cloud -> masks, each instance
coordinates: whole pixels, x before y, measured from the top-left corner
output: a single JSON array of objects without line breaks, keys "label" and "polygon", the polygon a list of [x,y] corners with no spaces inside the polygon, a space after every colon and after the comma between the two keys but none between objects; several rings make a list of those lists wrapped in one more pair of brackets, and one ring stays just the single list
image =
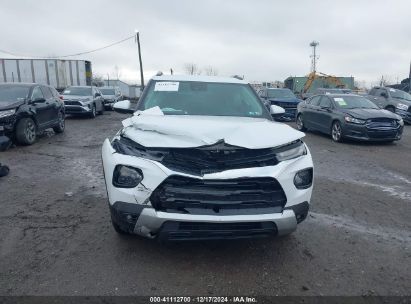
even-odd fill
[{"label": "cloud", "polygon": [[[131,0],[115,1],[77,1],[3,1],[0,13],[2,48],[13,52],[37,56],[68,54],[100,47],[133,34],[135,28],[140,30],[145,77],[149,77],[159,70],[168,72],[170,68],[182,73],[184,64],[188,62],[196,63],[200,67],[213,66],[222,75],[240,74],[251,80],[282,80],[291,75],[306,75],[310,70],[310,53],[309,42],[314,39],[320,42],[318,70],[327,74],[352,76],[370,83],[384,75],[395,80],[407,77],[411,51],[411,19],[409,15],[411,5],[410,1],[325,1],[270,1],[218,0],[140,1]],[[115,66],[119,67],[123,79],[132,82],[139,82],[139,69],[136,44],[131,40],[120,45],[79,58],[92,60],[94,72],[101,75],[114,74]]]}]

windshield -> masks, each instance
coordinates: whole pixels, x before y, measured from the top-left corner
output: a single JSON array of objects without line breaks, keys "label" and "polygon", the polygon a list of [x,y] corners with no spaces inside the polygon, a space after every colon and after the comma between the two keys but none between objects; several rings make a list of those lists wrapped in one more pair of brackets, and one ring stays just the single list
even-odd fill
[{"label": "windshield", "polygon": [[23,101],[28,98],[30,87],[26,86],[6,85],[1,85],[0,88],[0,102],[8,102],[19,101]]},{"label": "windshield", "polygon": [[372,102],[366,98],[359,96],[345,96],[343,97],[334,97],[333,99],[337,107],[345,109],[365,108],[372,109],[379,109],[379,107],[377,106]]},{"label": "windshield", "polygon": [[92,91],[91,88],[85,87],[69,87],[63,91],[63,95],[68,95],[85,96],[90,96],[92,95]]},{"label": "windshield", "polygon": [[402,99],[411,101],[411,95],[405,92],[400,90],[390,89],[390,93],[392,98]]},{"label": "windshield", "polygon": [[217,116],[259,117],[269,118],[269,114],[265,109],[260,100],[252,88],[246,84],[204,82],[182,81],[152,81],[144,98],[139,105],[139,110],[144,110],[158,106],[167,115],[194,115]]},{"label": "windshield", "polygon": [[267,93],[268,98],[282,98],[287,99],[296,98],[292,91],[288,89],[269,89],[268,88]]},{"label": "windshield", "polygon": [[100,91],[101,91],[103,95],[115,95],[115,90],[113,89],[100,89]]}]

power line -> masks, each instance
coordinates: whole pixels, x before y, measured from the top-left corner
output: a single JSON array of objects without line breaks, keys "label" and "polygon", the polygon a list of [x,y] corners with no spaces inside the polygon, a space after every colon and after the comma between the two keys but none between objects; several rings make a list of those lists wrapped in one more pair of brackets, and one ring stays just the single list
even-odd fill
[{"label": "power line", "polygon": [[48,59],[62,58],[78,56],[87,54],[102,50],[119,44],[131,39],[135,37],[135,34],[124,39],[99,48],[87,51],[71,54],[55,56],[49,57],[51,56],[28,56],[26,55],[18,54],[8,51],[0,49],[0,52],[3,53],[14,56],[19,57],[39,58]]}]

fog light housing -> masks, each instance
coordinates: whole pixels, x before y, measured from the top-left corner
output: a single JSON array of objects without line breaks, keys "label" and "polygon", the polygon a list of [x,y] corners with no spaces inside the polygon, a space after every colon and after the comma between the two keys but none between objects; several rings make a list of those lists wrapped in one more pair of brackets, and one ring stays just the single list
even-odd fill
[{"label": "fog light housing", "polygon": [[115,187],[122,188],[133,188],[137,186],[143,179],[143,174],[141,170],[137,168],[132,167],[123,165],[117,165],[114,170],[112,183]]},{"label": "fog light housing", "polygon": [[311,187],[313,179],[313,168],[308,168],[299,171],[295,174],[294,181],[294,185],[295,185],[297,189],[306,189],[310,187]]}]

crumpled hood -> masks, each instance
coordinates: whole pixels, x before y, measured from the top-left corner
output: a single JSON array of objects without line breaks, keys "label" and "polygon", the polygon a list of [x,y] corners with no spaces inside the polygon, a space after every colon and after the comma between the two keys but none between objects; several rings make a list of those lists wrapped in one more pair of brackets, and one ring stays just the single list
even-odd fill
[{"label": "crumpled hood", "polygon": [[146,147],[183,148],[190,148],[211,145],[223,140],[227,144],[244,148],[255,149],[274,147],[280,146],[302,138],[306,135],[284,124],[271,121],[261,118],[229,117],[207,116],[159,115],[147,115],[140,111],[140,115],[136,115],[123,121],[123,136],[128,138]]},{"label": "crumpled hood", "polygon": [[7,110],[16,108],[25,103],[23,102],[25,101],[1,101],[0,104],[0,110]]}]

